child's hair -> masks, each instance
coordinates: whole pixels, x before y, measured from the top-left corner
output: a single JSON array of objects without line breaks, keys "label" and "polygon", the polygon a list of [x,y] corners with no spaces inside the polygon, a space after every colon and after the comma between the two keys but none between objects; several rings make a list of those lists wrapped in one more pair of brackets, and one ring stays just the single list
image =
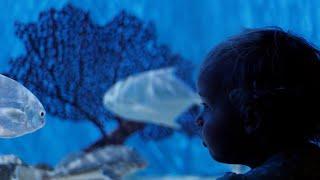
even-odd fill
[{"label": "child's hair", "polygon": [[268,130],[272,129],[275,135],[284,134],[283,136],[294,141],[301,139],[306,140],[315,139],[319,140],[320,108],[320,66],[319,51],[312,45],[302,38],[276,27],[246,30],[239,35],[235,36],[220,44],[210,52],[204,62],[200,72],[198,83],[204,82],[206,83],[210,82],[210,93],[222,92],[229,96],[236,90],[244,91],[259,102],[255,107],[264,109]]}]

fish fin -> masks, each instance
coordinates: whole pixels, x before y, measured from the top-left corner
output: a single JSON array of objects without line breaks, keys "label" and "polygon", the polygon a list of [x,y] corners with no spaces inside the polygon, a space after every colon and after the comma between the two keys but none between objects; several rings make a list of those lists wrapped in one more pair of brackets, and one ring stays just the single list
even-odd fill
[{"label": "fish fin", "polygon": [[168,66],[170,67],[165,67],[158,70],[165,74],[169,74],[174,75],[176,71],[176,68],[172,66]]},{"label": "fish fin", "polygon": [[18,120],[22,117],[26,117],[25,111],[24,113],[22,110],[15,108],[0,108],[0,113],[5,116],[13,120],[13,121],[17,120],[18,123],[20,121]]},{"label": "fish fin", "polygon": [[[180,124],[176,123],[178,122],[173,121],[169,121],[169,122],[166,120],[161,120],[163,121],[159,121],[161,122],[156,125],[158,125],[171,128],[176,129],[180,129],[181,128]],[[164,122],[166,123],[161,123]]]},{"label": "fish fin", "polygon": [[0,99],[0,108],[9,108],[7,107],[14,108],[19,108],[21,109],[25,107],[25,103],[24,103],[21,101],[12,100],[4,99]]},{"label": "fish fin", "polygon": [[178,129],[182,128],[181,127],[181,125],[179,123],[175,122],[171,125],[173,125],[173,128]]},{"label": "fish fin", "polygon": [[153,109],[147,106],[138,104],[139,103],[135,103],[137,104],[131,105],[132,107],[136,112],[147,113],[152,114],[150,113],[155,114],[156,114],[156,111]]}]

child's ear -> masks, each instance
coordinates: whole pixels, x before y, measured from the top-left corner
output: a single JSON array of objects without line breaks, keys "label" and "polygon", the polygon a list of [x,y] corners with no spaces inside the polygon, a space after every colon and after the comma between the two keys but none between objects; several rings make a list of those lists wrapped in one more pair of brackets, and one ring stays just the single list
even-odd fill
[{"label": "child's ear", "polygon": [[244,116],[243,120],[244,128],[245,132],[249,135],[253,135],[257,133],[261,127],[262,123],[262,118],[263,120],[262,113],[256,107],[250,104],[246,105],[244,112],[243,110]]},{"label": "child's ear", "polygon": [[260,111],[262,110],[257,107],[257,99],[254,97],[249,93],[242,89],[233,89],[229,94],[229,99],[231,103],[234,107],[241,115],[241,117],[243,121],[244,129],[247,134],[252,135],[256,133],[261,127],[263,117],[263,113]]}]

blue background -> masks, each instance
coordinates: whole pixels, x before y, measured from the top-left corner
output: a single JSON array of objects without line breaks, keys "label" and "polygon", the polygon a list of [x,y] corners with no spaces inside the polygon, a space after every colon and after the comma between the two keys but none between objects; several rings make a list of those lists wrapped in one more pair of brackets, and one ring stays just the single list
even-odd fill
[{"label": "blue background", "polygon": [[[177,53],[199,65],[206,54],[213,46],[230,36],[237,33],[246,28],[270,26],[278,26],[302,36],[317,45],[319,44],[319,34],[320,2],[315,0],[257,0],[253,1],[237,0],[90,0],[13,0],[0,0],[0,22],[1,26],[0,41],[0,72],[6,70],[9,59],[25,53],[23,45],[14,33],[14,22],[18,21],[26,23],[37,21],[39,13],[49,8],[62,8],[66,3],[70,3],[79,8],[89,11],[91,18],[97,23],[103,25],[112,19],[119,11],[124,10],[136,16],[144,22],[154,22],[159,42],[168,45],[174,53]],[[87,122],[68,122],[49,116],[45,127],[35,133],[14,139],[0,139],[0,154],[16,154],[28,163],[34,164],[39,163],[47,163],[54,166],[65,155],[71,152],[75,152],[87,146],[100,137],[96,128]],[[229,170],[229,165],[223,165],[212,161],[207,151],[203,148],[199,139],[195,138],[188,138],[183,134],[175,133],[171,138],[156,142],[151,141],[146,144],[137,136],[133,136],[125,143],[136,148],[145,157],[149,160],[149,168],[142,173],[148,174],[189,174],[214,175]],[[141,145],[148,148],[141,149]]]}]

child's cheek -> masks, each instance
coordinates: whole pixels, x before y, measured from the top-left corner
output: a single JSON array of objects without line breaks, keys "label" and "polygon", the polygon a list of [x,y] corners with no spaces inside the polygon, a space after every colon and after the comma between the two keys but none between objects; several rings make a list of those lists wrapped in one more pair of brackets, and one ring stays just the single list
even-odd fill
[{"label": "child's cheek", "polygon": [[224,142],[226,127],[227,129],[226,123],[225,125],[226,121],[224,118],[225,117],[223,112],[218,108],[215,109],[215,110],[207,114],[206,114],[204,118],[206,119],[203,130],[204,138],[205,141],[210,148],[214,148],[220,145],[223,140]]}]

